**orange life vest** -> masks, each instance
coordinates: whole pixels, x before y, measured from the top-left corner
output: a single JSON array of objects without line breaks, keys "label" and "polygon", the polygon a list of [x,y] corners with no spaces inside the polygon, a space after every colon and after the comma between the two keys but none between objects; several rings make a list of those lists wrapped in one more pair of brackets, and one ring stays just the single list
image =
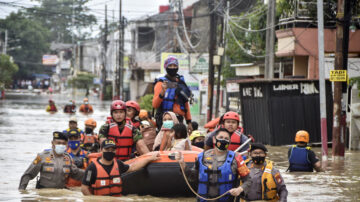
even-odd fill
[{"label": "orange life vest", "polygon": [[140,122],[138,121],[133,121],[132,124],[135,128],[139,128],[140,126]]},{"label": "orange life vest", "polygon": [[118,125],[116,122],[114,122],[112,118],[108,118],[107,122],[109,125],[108,139],[111,139],[115,141],[116,145],[116,156],[115,154],[116,159],[125,160],[129,159],[132,151],[132,147],[134,142],[133,139],[133,127],[130,121],[126,121],[125,126],[120,135],[120,133]]},{"label": "orange life vest", "polygon": [[233,151],[237,149],[241,144],[241,137],[242,133],[241,133],[240,129],[237,129],[231,136],[231,141],[229,146],[228,149],[229,150]]},{"label": "orange life vest", "polygon": [[94,134],[91,135],[81,134],[81,138],[82,142],[84,145],[87,144],[92,144],[98,142],[98,135],[94,133]]},{"label": "orange life vest", "polygon": [[95,184],[91,185],[94,196],[95,195],[117,196],[121,196],[122,188],[122,182],[118,165],[117,161],[114,158],[114,163],[111,171],[109,175],[100,164],[97,160],[92,162],[94,163],[96,167],[97,173]]},{"label": "orange life vest", "polygon": [[[76,187],[81,186],[82,182],[74,179],[70,177],[67,179],[66,186],[67,187]],[[87,163],[87,159],[85,158],[83,158],[83,167],[81,168],[79,168],[84,170],[86,169],[88,165]],[[87,154],[87,152],[81,149],[79,155],[80,156],[86,156]],[[71,153],[71,149],[69,147],[68,150],[66,151],[69,155]]]}]

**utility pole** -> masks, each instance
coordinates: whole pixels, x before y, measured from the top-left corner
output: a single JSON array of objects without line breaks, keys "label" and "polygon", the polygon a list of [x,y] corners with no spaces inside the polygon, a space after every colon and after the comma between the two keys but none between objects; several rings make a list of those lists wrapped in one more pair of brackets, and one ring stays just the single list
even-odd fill
[{"label": "utility pole", "polygon": [[119,99],[123,99],[123,72],[124,60],[123,62],[124,54],[123,56],[124,48],[124,24],[122,14],[122,0],[119,0],[119,67],[118,74],[119,79],[118,88],[118,95]]},{"label": "utility pole", "polygon": [[209,61],[208,82],[208,90],[207,111],[207,119],[208,123],[211,119],[212,121],[213,104],[213,100],[214,82],[214,66],[213,62],[214,52],[216,48],[216,42],[217,38],[216,34],[217,22],[217,17],[215,12],[214,11],[214,5],[216,0],[213,0],[209,2],[210,17],[210,26],[209,47]]},{"label": "utility pole", "polygon": [[104,100],[104,97],[106,93],[106,76],[107,54],[107,37],[108,33],[107,10],[107,5],[105,5],[105,30],[103,39],[104,39],[103,43],[104,47],[103,60],[102,79],[102,87],[101,100]]},{"label": "utility pole", "polygon": [[221,63],[218,67],[218,71],[217,88],[215,113],[215,117],[217,117],[219,116],[220,106],[220,94],[221,76],[222,66],[226,65],[225,64],[225,49],[226,45],[225,36],[228,30],[227,25],[228,27],[228,17],[229,15],[230,1],[228,0],[226,2],[226,14],[224,18],[223,16],[223,20],[221,26],[221,47],[223,48],[224,52],[222,56],[221,57]]},{"label": "utility pole", "polygon": [[[344,16],[348,16],[350,10],[349,6],[350,0],[338,0],[337,8],[336,23],[336,39],[335,62],[335,70],[342,70],[347,67],[347,60],[348,42],[349,28],[344,26],[348,23],[344,23]],[[334,160],[342,159],[344,156],[344,133],[341,132],[340,120],[341,120],[342,105],[341,101],[342,97],[342,82],[334,82],[334,95],[333,118],[332,151],[332,155]]]},{"label": "utility pole", "polygon": [[274,75],[274,55],[275,35],[275,18],[276,4],[276,0],[268,0],[267,24],[268,29],[266,31],[266,46],[265,67],[265,78],[268,79],[273,79]]},{"label": "utility pole", "polygon": [[7,54],[7,50],[8,36],[8,31],[6,28],[5,33],[5,37],[3,51],[4,54]]},{"label": "utility pole", "polygon": [[318,0],[317,3],[317,7],[318,29],[318,37],[319,67],[319,76],[320,98],[320,119],[321,129],[322,151],[322,159],[323,161],[327,161],[328,154],[327,133],[327,129],[326,108],[326,94],[325,79],[324,52],[324,26],[323,5],[323,0]]}]

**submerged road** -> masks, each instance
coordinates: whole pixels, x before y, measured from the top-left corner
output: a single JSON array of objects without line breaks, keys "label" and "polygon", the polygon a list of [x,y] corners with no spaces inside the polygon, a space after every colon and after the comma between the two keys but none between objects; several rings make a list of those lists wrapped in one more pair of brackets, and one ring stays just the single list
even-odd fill
[{"label": "submerged road", "polygon": [[[56,102],[59,112],[55,114],[48,114],[45,110],[50,95],[22,94],[11,93],[6,95],[6,100],[0,100],[0,201],[45,201],[49,200],[68,201],[116,201],[159,201],[195,201],[195,198],[166,198],[147,196],[127,196],[119,198],[107,197],[84,197],[79,189],[71,190],[61,190],[49,189],[35,190],[36,179],[32,180],[29,184],[26,191],[20,192],[17,190],[20,178],[23,173],[35,158],[37,153],[51,147],[52,132],[56,130],[62,131],[67,128],[69,115],[62,113],[62,108],[71,98],[66,95],[52,95],[51,98]],[[287,158],[287,146],[280,147],[269,147],[269,158],[275,162],[275,166],[280,170],[283,176],[289,192],[288,201],[360,201],[360,152],[346,152],[344,161],[335,163],[330,160],[327,165],[327,171],[322,173],[285,173],[288,165]],[[89,117],[94,118],[98,123],[97,131],[100,125],[104,123],[109,113],[109,109],[110,101],[102,102],[94,98],[90,97],[90,104],[92,104],[95,112],[90,116],[86,116],[77,112],[76,116],[78,120],[79,127],[83,129],[85,120]],[[82,96],[76,99],[77,110],[82,101]],[[320,156],[320,148],[315,148],[317,155]]]}]

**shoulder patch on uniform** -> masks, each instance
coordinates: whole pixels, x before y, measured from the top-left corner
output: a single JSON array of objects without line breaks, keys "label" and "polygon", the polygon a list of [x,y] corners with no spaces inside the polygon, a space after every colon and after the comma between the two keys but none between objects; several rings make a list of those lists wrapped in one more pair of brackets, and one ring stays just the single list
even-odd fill
[{"label": "shoulder patch on uniform", "polygon": [[34,165],[39,164],[37,163],[41,162],[42,159],[41,159],[40,155],[37,155],[37,156],[33,162]]},{"label": "shoulder patch on uniform", "polygon": [[277,183],[278,184],[282,184],[282,179],[280,173],[279,172],[275,174],[275,179]]}]

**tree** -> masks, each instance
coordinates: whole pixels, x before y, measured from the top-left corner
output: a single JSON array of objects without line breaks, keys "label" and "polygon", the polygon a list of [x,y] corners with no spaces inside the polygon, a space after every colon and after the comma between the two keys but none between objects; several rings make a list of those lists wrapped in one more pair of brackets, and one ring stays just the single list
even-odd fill
[{"label": "tree", "polygon": [[12,61],[10,56],[4,54],[0,54],[0,91],[2,87],[5,86],[5,87],[11,84],[12,82],[13,75],[18,71],[18,66]]},{"label": "tree", "polygon": [[51,41],[62,43],[72,43],[72,34],[74,34],[74,40],[83,40],[89,37],[92,31],[93,30],[86,30],[86,28],[91,28],[91,26],[96,24],[96,20],[95,16],[87,13],[90,10],[84,5],[90,1],[88,0],[37,0],[41,5],[37,7],[28,8],[27,13],[29,17],[37,21],[42,22],[43,25],[51,31]]},{"label": "tree", "polygon": [[140,102],[139,104],[141,109],[144,109],[148,111],[152,111],[153,107],[152,106],[153,94],[146,94],[146,95],[140,98]]},{"label": "tree", "polygon": [[49,50],[49,30],[42,26],[40,23],[25,17],[24,13],[19,12],[17,13],[12,13],[5,19],[0,19],[0,27],[8,30],[8,54],[12,56],[15,62],[19,66],[19,70],[15,77],[20,78],[26,78],[30,77],[34,73],[42,73],[47,70],[51,73],[51,69],[48,67],[44,67],[41,63],[43,54],[47,53]]},{"label": "tree", "polygon": [[96,76],[90,73],[84,72],[80,72],[82,73],[76,73],[78,74],[74,77],[68,80],[68,84],[71,86],[75,88],[79,88],[86,89],[88,92],[91,85],[93,85],[93,81],[95,77]]}]

